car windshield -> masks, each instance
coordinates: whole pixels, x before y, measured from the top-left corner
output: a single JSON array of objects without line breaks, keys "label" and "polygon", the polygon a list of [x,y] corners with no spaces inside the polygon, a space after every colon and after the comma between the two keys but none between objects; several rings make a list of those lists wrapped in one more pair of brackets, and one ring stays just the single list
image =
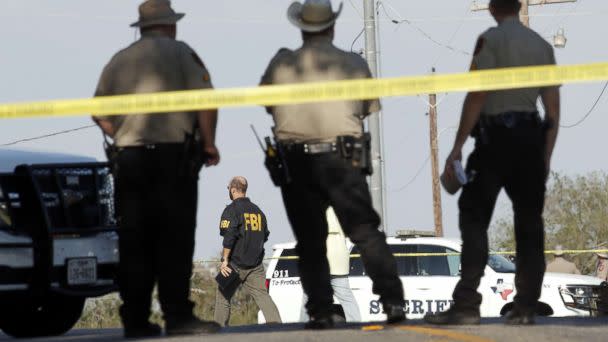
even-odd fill
[{"label": "car windshield", "polygon": [[488,264],[495,272],[500,273],[513,273],[517,270],[514,264],[506,258],[500,255],[490,255],[488,260]]}]

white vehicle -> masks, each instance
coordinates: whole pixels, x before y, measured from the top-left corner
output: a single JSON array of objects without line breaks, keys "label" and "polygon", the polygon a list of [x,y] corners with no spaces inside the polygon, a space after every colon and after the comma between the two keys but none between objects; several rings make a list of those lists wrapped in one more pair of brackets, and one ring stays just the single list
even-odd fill
[{"label": "white vehicle", "polygon": [[[425,314],[446,311],[452,304],[452,293],[459,278],[460,270],[460,255],[431,256],[397,256],[398,271],[404,287],[406,316],[411,319],[422,318]],[[538,314],[542,315],[565,316],[588,316],[593,312],[597,312],[600,289],[608,285],[597,278],[586,276],[551,273],[545,273]],[[515,294],[514,279],[515,265],[500,255],[491,255],[478,291],[482,293],[483,301],[480,309],[482,317],[499,317],[509,311],[512,306]],[[285,260],[271,260],[267,272],[267,287],[280,312],[283,322],[299,322],[303,292],[300,283],[297,260],[291,259]],[[393,253],[459,253],[461,249],[461,241],[443,238],[429,237],[430,233],[414,232],[400,232],[397,237],[389,237],[387,241]],[[386,319],[378,296],[372,294],[372,283],[366,273],[360,258],[351,258],[349,281],[355,297],[358,303],[363,321],[382,321]],[[296,256],[295,243],[274,245],[274,257]],[[351,254],[358,254],[356,247],[351,249]],[[265,321],[260,312],[259,322]]]},{"label": "white vehicle", "polygon": [[15,337],[26,337],[60,335],[71,329],[80,318],[86,297],[101,296],[116,290],[116,276],[118,261],[118,236],[114,217],[113,194],[113,181],[107,164],[97,163],[94,159],[69,155],[0,149],[0,330]]}]

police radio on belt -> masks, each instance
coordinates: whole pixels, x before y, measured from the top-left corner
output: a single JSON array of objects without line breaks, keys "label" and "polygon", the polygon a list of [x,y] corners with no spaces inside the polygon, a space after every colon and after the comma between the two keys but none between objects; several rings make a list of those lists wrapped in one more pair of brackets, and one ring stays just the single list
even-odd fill
[{"label": "police radio on belt", "polygon": [[251,128],[261,148],[265,155],[265,166],[269,172],[272,181],[275,186],[279,186],[289,184],[291,181],[286,161],[285,162],[283,147],[279,144],[273,143],[270,137],[265,137],[266,148],[264,146],[254,126],[250,125]]}]

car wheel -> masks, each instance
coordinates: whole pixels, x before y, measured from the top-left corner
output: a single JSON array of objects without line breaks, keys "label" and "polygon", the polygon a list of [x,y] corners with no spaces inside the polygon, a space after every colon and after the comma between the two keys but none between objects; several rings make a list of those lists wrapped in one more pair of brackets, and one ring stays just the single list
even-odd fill
[{"label": "car wheel", "polygon": [[2,314],[0,318],[0,328],[8,335],[19,338],[63,335],[68,331],[77,323],[81,316],[84,306],[85,298],[79,297],[72,297],[55,294],[52,294],[45,298],[40,305],[31,305],[20,303],[2,308]]}]

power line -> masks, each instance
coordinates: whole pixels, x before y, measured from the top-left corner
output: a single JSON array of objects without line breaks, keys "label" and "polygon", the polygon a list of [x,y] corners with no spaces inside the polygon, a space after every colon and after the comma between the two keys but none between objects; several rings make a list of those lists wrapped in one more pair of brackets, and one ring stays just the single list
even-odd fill
[{"label": "power line", "polygon": [[70,133],[87,129],[98,126],[94,124],[91,125],[83,126],[71,129],[65,130],[39,136],[28,138],[21,139],[0,145],[1,146],[8,146],[15,145],[21,143],[27,142],[44,139],[47,138],[56,136]]},{"label": "power line", "polygon": [[355,11],[356,11],[360,18],[363,18],[363,14],[361,10],[359,10],[359,8],[355,6],[355,5],[352,0],[349,0],[350,5],[352,6]]},{"label": "power line", "polygon": [[[563,25],[566,20],[573,14],[574,14],[583,0],[578,0],[572,8],[572,10],[564,15],[563,15],[562,19],[558,21],[556,26],[559,28],[559,27]],[[548,25],[541,31],[545,34],[547,33],[552,26],[554,26],[555,22]],[[554,14],[556,17],[561,16],[561,11],[562,11],[564,7],[560,7],[558,11]]]},{"label": "power line", "polygon": [[353,41],[351,45],[350,51],[352,52],[356,52],[354,50],[354,46],[355,44],[360,38],[363,34],[365,30],[364,28],[363,28]]},{"label": "power line", "polygon": [[[465,21],[468,17],[467,13],[468,14],[472,13],[470,11],[469,5],[467,5],[465,9],[465,13],[456,30],[455,30],[450,38],[446,44],[451,45],[458,34],[464,25]],[[437,66],[438,62],[442,59],[443,55],[444,54],[439,54],[436,59],[433,63],[432,65],[433,67]]]},{"label": "power line", "polygon": [[[416,173],[406,184],[396,189],[390,191],[390,192],[395,193],[401,192],[407,189],[422,173],[426,167],[431,158],[431,154],[429,154]],[[442,134],[448,130],[455,129],[456,129],[456,126],[449,126],[440,131],[437,137],[439,138]]]},{"label": "power line", "polygon": [[405,19],[389,4],[392,10],[403,19],[396,19],[391,16],[388,12],[383,2],[381,2],[380,5],[382,8],[384,13],[389,19],[393,24],[400,25],[404,23],[408,24],[416,30],[427,39],[437,45],[441,47],[445,48],[454,52],[469,56],[471,56],[471,53],[444,43],[440,42],[434,38],[429,34],[418,26],[414,24],[411,20]]},{"label": "power line", "polygon": [[429,155],[422,164],[414,176],[403,186],[392,191],[390,192],[396,193],[401,192],[408,188],[420,175],[424,170],[426,167],[431,157],[430,153]]},{"label": "power line", "polygon": [[605,93],[605,92],[608,87],[608,82],[606,82],[600,94],[591,108],[584,117],[583,117],[578,121],[575,123],[571,125],[562,125],[559,127],[566,128],[572,128],[577,126],[583,123],[593,112],[599,103]]}]

